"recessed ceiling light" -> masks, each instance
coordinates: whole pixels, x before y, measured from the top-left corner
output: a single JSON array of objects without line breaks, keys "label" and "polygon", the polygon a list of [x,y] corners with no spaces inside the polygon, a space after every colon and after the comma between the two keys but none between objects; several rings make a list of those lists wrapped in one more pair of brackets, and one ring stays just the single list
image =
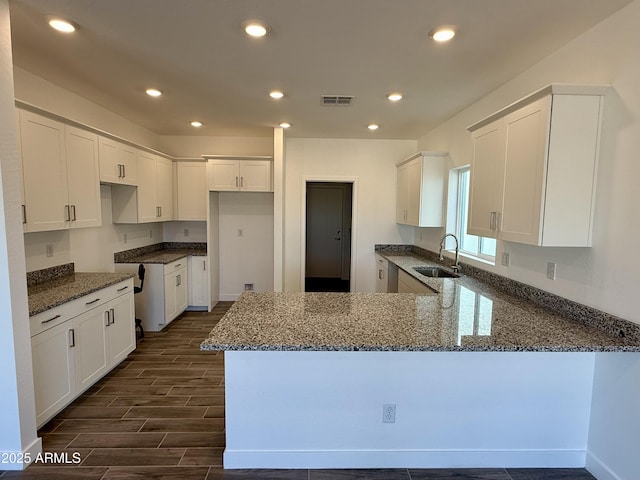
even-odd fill
[{"label": "recessed ceiling light", "polygon": [[372,131],[374,131],[378,129],[380,127],[376,124],[369,124],[367,128]]},{"label": "recessed ceiling light", "polygon": [[276,90],[269,92],[269,96],[274,99],[279,99],[283,98],[284,95],[283,92]]},{"label": "recessed ceiling light", "polygon": [[203,124],[199,121],[193,121],[189,123],[191,124],[190,125],[197,128],[202,127]]},{"label": "recessed ceiling light", "polygon": [[263,23],[256,21],[248,21],[243,24],[243,28],[246,34],[250,36],[255,38],[259,38],[265,36],[267,32],[267,27]]},{"label": "recessed ceiling light", "polygon": [[452,27],[446,26],[442,26],[444,27],[439,27],[429,32],[429,37],[438,42],[446,42],[452,39],[455,35],[455,31]]},{"label": "recessed ceiling light", "polygon": [[402,99],[403,98],[402,94],[398,93],[392,93],[387,96],[388,99],[393,102],[396,102]]},{"label": "recessed ceiling light", "polygon": [[59,18],[50,18],[48,22],[51,27],[58,31],[65,33],[71,33],[76,30],[76,26],[72,22]]},{"label": "recessed ceiling light", "polygon": [[280,127],[286,129],[291,127],[291,124],[286,122],[284,122],[279,124]]},{"label": "recessed ceiling light", "polygon": [[162,92],[154,88],[150,88],[146,90],[146,94],[152,97],[158,97],[162,95]]}]

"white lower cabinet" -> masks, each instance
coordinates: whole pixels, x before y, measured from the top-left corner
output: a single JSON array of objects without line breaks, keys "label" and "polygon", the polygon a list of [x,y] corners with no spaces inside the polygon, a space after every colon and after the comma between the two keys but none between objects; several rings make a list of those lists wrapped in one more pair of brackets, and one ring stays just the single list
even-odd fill
[{"label": "white lower cabinet", "polygon": [[188,304],[190,308],[201,309],[208,309],[209,303],[209,272],[207,266],[207,256],[190,256],[188,269],[189,271],[189,299]]},{"label": "white lower cabinet", "polygon": [[388,279],[389,267],[389,263],[386,259],[381,256],[376,254],[376,293],[388,293],[389,291]]},{"label": "white lower cabinet", "polygon": [[411,293],[425,295],[436,295],[437,293],[433,290],[423,284],[418,280],[407,273],[399,269],[398,276],[398,293]]},{"label": "white lower cabinet", "polygon": [[[160,331],[187,308],[189,291],[188,284],[188,258],[184,257],[169,264],[145,263],[145,282],[143,291],[135,296],[135,317],[141,319],[144,331]],[[139,264],[129,263],[115,264],[115,272],[128,272],[137,274]]]},{"label": "white lower cabinet", "polygon": [[[124,359],[135,347],[135,341],[132,280],[127,280],[116,285],[34,316],[30,318],[32,355],[37,426],[40,427]],[[87,305],[86,298],[98,299],[95,304]]]}]

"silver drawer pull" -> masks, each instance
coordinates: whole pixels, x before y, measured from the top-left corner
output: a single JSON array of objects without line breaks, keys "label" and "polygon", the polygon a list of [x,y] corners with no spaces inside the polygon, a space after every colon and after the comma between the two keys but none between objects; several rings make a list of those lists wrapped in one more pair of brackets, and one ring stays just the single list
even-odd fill
[{"label": "silver drawer pull", "polygon": [[124,286],[124,287],[117,289],[117,292],[120,292],[125,290],[129,287],[128,286]]},{"label": "silver drawer pull", "polygon": [[174,268],[178,268],[181,267],[181,264],[177,264],[177,266],[176,264]]},{"label": "silver drawer pull", "polygon": [[41,324],[45,324],[55,320],[61,317],[61,315],[59,314],[47,320],[42,321]]},{"label": "silver drawer pull", "polygon": [[95,303],[101,300],[99,299],[101,298],[97,298],[93,300],[85,303],[85,305],[90,305]]}]

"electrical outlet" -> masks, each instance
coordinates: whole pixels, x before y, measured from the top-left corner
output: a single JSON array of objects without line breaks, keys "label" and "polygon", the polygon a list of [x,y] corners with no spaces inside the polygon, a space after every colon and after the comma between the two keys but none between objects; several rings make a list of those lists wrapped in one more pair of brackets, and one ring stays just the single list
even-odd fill
[{"label": "electrical outlet", "polygon": [[244,284],[244,290],[247,291],[253,291],[254,289],[254,284],[252,283],[248,283]]},{"label": "electrical outlet", "polygon": [[125,243],[126,245],[127,241],[127,235],[125,232],[123,235],[123,243]]},{"label": "electrical outlet", "polygon": [[237,236],[239,237],[243,237],[243,229],[238,229],[237,232]]},{"label": "electrical outlet", "polygon": [[394,404],[383,404],[382,413],[383,413],[382,418],[383,423],[395,423],[396,417],[396,405]]},{"label": "electrical outlet", "polygon": [[185,237],[189,237],[189,229],[187,228],[185,228],[183,232]]},{"label": "electrical outlet", "polygon": [[553,280],[557,279],[556,278],[556,263],[552,262],[548,262],[547,265],[547,278]]},{"label": "electrical outlet", "polygon": [[510,260],[510,253],[506,252],[503,252],[502,255],[502,260],[501,262],[503,266],[509,266]]},{"label": "electrical outlet", "polygon": [[46,247],[46,256],[49,257],[53,257],[54,255],[54,245],[52,244],[47,244]]}]

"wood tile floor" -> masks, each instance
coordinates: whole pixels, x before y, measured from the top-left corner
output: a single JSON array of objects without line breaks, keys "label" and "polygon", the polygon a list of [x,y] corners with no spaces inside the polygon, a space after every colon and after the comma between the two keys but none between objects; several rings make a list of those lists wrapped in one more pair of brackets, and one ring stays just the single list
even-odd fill
[{"label": "wood tile floor", "polygon": [[[43,440],[43,451],[58,458],[46,463],[33,464],[21,472],[0,472],[0,479],[85,480],[145,479],[164,480],[498,480],[593,480],[592,476],[583,469],[491,469],[438,470],[418,469],[335,470],[222,470],[222,453],[225,445],[224,428],[224,384],[223,353],[199,352],[199,344],[229,308],[231,302],[221,302],[211,313],[188,312],[173,322],[163,332],[147,333],[136,349],[125,361],[42,428],[39,433]],[[59,463],[66,458],[68,463]]]}]

